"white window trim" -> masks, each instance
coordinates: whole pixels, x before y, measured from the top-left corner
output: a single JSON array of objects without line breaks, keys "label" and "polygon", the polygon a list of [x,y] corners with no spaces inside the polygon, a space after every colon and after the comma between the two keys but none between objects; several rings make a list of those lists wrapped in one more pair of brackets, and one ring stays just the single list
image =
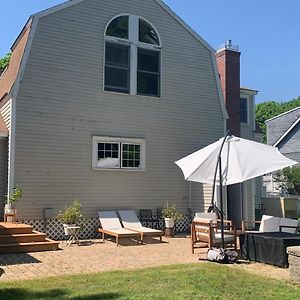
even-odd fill
[{"label": "white window trim", "polygon": [[[145,159],[146,143],[145,139],[129,138],[125,138],[98,136],[93,136],[92,141],[92,170],[97,171],[125,171],[136,172],[145,171],[146,166],[145,165]],[[103,168],[97,167],[98,157],[98,143],[120,143],[120,146],[125,143],[131,144],[140,145],[141,149],[140,156],[140,164],[141,164],[140,168],[130,168],[122,167],[122,151],[121,147],[119,147],[119,167],[109,168]]]},{"label": "white window trim", "polygon": [[[158,99],[162,97],[162,45],[160,36],[158,32],[151,22],[142,17],[136,15],[123,13],[115,16],[109,20],[105,27],[104,34],[103,74],[103,93],[111,93],[121,95],[131,95],[150,98]],[[113,91],[109,91],[105,90],[105,64],[106,60],[105,53],[106,42],[113,42],[126,45],[130,45],[130,84],[129,93],[124,93]],[[138,48],[141,48],[160,52],[160,68],[159,91],[159,96],[149,95],[141,95],[137,93],[137,72]],[[108,27],[112,21],[121,16],[129,16],[129,35],[128,39],[119,38],[111,36],[106,36],[106,32]],[[139,19],[143,20],[153,27],[156,33],[159,41],[159,45],[155,45],[144,43],[139,41]]]}]

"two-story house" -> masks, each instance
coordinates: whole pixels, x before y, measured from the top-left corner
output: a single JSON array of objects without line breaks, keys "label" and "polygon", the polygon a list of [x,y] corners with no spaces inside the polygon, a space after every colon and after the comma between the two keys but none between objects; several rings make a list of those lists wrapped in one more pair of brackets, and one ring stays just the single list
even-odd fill
[{"label": "two-story house", "polygon": [[174,202],[182,212],[202,210],[211,195],[211,187],[184,181],[181,171],[173,162],[207,145],[224,135],[227,115],[219,79],[214,50],[196,33],[160,0],[124,0],[120,1],[72,0],[31,16],[12,47],[12,55],[9,67],[1,76],[0,89],[1,136],[0,141],[1,191],[0,208],[4,206],[5,194],[19,184],[25,193],[17,205],[19,219],[42,227],[51,226],[48,231],[52,237],[57,237],[55,229],[56,223],[45,223],[45,218],[74,200],[79,198],[92,227],[97,224],[96,212],[100,209],[142,208],[155,210],[168,202]]}]

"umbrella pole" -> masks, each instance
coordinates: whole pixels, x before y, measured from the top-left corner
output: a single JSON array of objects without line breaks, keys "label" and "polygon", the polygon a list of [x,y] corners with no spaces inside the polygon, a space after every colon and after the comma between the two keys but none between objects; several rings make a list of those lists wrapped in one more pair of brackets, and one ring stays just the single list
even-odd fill
[{"label": "umbrella pole", "polygon": [[218,161],[219,159],[218,165],[219,163],[219,179],[220,195],[220,199],[221,217],[221,245],[223,249],[225,248],[224,237],[224,225],[223,208],[223,197],[222,180],[222,171],[221,160],[221,156],[219,156]]}]

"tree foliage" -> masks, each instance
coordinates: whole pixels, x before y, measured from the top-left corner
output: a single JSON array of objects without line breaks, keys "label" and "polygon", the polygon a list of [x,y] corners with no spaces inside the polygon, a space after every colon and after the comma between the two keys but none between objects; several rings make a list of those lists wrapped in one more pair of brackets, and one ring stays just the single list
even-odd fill
[{"label": "tree foliage", "polygon": [[256,118],[263,132],[263,141],[266,142],[266,128],[265,121],[280,114],[288,111],[299,106],[300,106],[300,95],[299,97],[290,101],[281,103],[274,101],[268,101],[261,103],[256,106]]},{"label": "tree foliage", "polygon": [[2,58],[0,58],[0,76],[1,74],[9,64],[9,63],[11,56],[11,52],[7,54]]},{"label": "tree foliage", "polygon": [[300,195],[300,167],[294,166],[292,167],[286,168],[275,173],[274,177],[275,181],[279,182],[280,183],[280,187],[283,187],[287,190],[288,194],[295,195]]}]

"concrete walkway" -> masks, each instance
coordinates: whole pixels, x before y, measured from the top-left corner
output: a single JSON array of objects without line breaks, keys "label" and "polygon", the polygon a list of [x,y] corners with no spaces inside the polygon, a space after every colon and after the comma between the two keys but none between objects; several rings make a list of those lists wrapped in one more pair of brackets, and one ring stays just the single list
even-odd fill
[{"label": "concrete walkway", "polygon": [[[199,263],[199,257],[205,260],[207,249],[203,248],[199,250],[193,255],[191,252],[190,241],[188,237],[178,237],[176,238],[163,238],[163,243],[153,239],[148,241],[146,245],[141,245],[137,246],[135,242],[126,240],[119,246],[110,241],[102,242],[102,240],[96,240],[84,242],[81,246],[74,245],[70,246],[66,246],[64,242],[59,245],[62,250],[50,252],[40,252],[24,254],[0,254],[0,267],[4,269],[5,273],[0,280],[14,280],[31,279],[51,276],[99,272],[124,269],[130,269],[174,264]],[[288,270],[257,263],[253,264],[248,264],[231,265],[230,267],[244,269],[250,272],[280,279],[289,279]]]}]

